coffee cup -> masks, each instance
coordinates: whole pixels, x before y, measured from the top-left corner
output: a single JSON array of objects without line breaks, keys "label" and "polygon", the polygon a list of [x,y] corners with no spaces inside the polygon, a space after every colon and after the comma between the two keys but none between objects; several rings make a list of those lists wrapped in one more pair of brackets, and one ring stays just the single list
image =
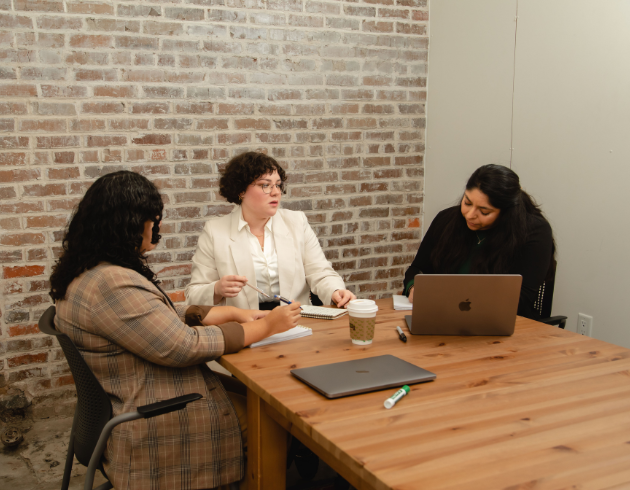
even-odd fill
[{"label": "coffee cup", "polygon": [[349,316],[350,336],[353,344],[360,345],[368,345],[372,343],[374,336],[376,314],[379,308],[373,300],[363,299],[356,299],[350,301],[347,306]]}]

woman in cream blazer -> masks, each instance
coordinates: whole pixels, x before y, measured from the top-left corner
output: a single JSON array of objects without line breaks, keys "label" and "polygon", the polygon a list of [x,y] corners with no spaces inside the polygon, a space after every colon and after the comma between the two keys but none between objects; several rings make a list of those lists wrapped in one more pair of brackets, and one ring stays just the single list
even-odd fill
[{"label": "woman in cream blazer", "polygon": [[[186,300],[189,304],[222,305],[259,309],[260,296],[253,288],[245,287],[245,283],[257,286],[254,252],[261,258],[275,245],[275,255],[273,259],[273,275],[279,283],[279,295],[309,305],[309,291],[319,296],[324,304],[336,303],[340,307],[356,297],[345,286],[343,281],[328,262],[304,213],[278,208],[286,176],[283,170],[275,160],[261,153],[249,152],[236,157],[229,162],[220,183],[220,193],[230,201],[238,204],[229,215],[207,221],[199,240],[193,263],[191,281],[186,288]],[[260,288],[270,295],[270,289],[259,284]],[[265,303],[260,303],[261,310]]]}]

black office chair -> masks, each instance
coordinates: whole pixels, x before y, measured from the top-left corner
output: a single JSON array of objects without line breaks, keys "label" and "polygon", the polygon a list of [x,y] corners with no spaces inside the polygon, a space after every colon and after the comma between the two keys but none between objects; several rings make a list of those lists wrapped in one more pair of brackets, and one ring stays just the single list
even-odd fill
[{"label": "black office chair", "polygon": [[310,292],[310,300],[312,305],[315,306],[323,306],[323,302],[321,300],[317,295],[312,292]]},{"label": "black office chair", "polygon": [[555,273],[554,277],[546,281],[540,286],[537,298],[534,304],[534,308],[541,316],[540,322],[550,325],[556,325],[560,328],[564,329],[566,324],[567,316],[551,316],[555,278]]},{"label": "black office chair", "polygon": [[[121,423],[142,418],[150,418],[182,409],[190,402],[200,399],[202,395],[195,393],[185,395],[156,403],[138,407],[137,411],[125,413],[112,418],[112,407],[109,397],[87,365],[77,348],[67,335],[56,330],[54,324],[55,306],[50,306],[39,319],[39,328],[42,332],[56,337],[63,350],[70,367],[75,382],[77,393],[77,404],[68,449],[61,490],[68,490],[74,455],[81,464],[88,467],[85,480],[84,489],[91,490],[97,468],[107,480],[101,460],[108,439],[114,427]],[[114,487],[109,480],[94,490],[108,490]]]}]

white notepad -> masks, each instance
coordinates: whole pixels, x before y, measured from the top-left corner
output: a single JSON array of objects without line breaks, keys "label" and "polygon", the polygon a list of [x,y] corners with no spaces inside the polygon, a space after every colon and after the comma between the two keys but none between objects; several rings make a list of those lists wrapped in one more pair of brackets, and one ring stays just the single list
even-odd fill
[{"label": "white notepad", "polygon": [[406,296],[400,295],[393,295],[393,304],[394,310],[412,310],[413,306],[413,305]]},{"label": "white notepad", "polygon": [[250,347],[257,347],[299,338],[307,336],[312,335],[312,329],[304,326],[299,325],[291,329],[281,333],[275,334],[260,341],[251,344]]},{"label": "white notepad", "polygon": [[301,316],[309,318],[327,319],[330,320],[335,319],[346,314],[348,310],[340,308],[339,309],[333,308],[329,308],[318,306],[306,305],[302,306]]}]

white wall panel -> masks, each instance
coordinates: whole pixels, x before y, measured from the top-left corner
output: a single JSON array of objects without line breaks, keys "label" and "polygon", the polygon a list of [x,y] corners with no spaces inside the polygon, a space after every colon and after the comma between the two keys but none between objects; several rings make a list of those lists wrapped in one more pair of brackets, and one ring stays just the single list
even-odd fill
[{"label": "white wall panel", "polygon": [[425,170],[424,231],[438,212],[459,200],[467,179],[475,168],[486,163],[509,164],[514,56],[516,0],[431,0],[430,5],[429,79],[427,118],[427,143]]},{"label": "white wall panel", "polygon": [[585,0],[520,0],[516,57],[513,167],[527,188],[541,203],[552,224],[557,241],[559,265],[554,303],[554,313],[569,315],[569,328],[576,329],[578,311],[594,316],[593,337],[630,347],[630,322],[627,305],[630,291],[630,87],[630,2],[618,0],[589,1]]}]

